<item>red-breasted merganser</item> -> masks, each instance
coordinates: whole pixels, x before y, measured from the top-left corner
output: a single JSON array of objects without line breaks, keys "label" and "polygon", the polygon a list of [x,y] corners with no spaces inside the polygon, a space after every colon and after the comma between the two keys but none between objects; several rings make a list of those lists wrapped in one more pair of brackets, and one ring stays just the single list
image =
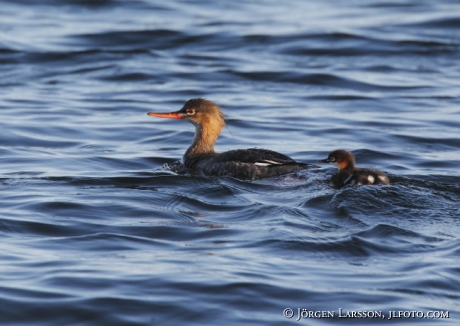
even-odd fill
[{"label": "red-breasted merganser", "polygon": [[214,150],[214,145],[222,129],[225,125],[225,120],[224,116],[216,104],[208,100],[200,98],[196,98],[188,100],[180,111],[165,113],[161,113],[149,112],[148,115],[163,118],[182,119],[191,122],[196,127],[193,143],[187,150],[183,156],[182,162],[186,167],[200,172],[206,175],[221,176],[229,176],[244,180],[250,180],[276,176],[297,171],[317,166],[304,163],[298,162],[287,156],[280,153],[265,149],[254,148],[233,150],[217,154]]},{"label": "red-breasted merganser", "polygon": [[330,152],[327,159],[317,161],[320,163],[334,163],[339,169],[338,173],[332,176],[332,181],[336,187],[340,188],[347,185],[356,185],[389,184],[389,178],[384,172],[367,168],[355,168],[355,160],[352,154],[345,150],[340,149]]}]

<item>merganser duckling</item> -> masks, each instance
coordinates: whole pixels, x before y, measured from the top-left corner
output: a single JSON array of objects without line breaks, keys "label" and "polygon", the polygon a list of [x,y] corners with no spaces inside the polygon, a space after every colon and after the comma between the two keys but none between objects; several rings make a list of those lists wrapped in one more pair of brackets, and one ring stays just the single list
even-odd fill
[{"label": "merganser duckling", "polygon": [[384,172],[367,168],[356,168],[354,156],[350,152],[340,149],[329,153],[328,158],[323,160],[318,160],[319,163],[334,163],[339,169],[338,173],[332,176],[332,181],[336,187],[340,188],[347,185],[361,185],[384,184],[389,185],[389,178]]},{"label": "merganser duckling", "polygon": [[195,98],[187,101],[183,107],[179,111],[167,113],[161,113],[149,112],[148,115],[163,118],[182,119],[192,123],[195,127],[195,135],[192,144],[186,151],[183,157],[182,163],[188,168],[201,172],[205,175],[218,176],[228,176],[243,180],[250,180],[276,176],[289,173],[316,166],[309,164],[298,162],[287,156],[280,153],[265,149],[260,149],[256,148],[232,150],[218,154],[214,150],[214,145],[225,124],[225,119],[219,107],[214,103],[208,100],[200,98]]}]

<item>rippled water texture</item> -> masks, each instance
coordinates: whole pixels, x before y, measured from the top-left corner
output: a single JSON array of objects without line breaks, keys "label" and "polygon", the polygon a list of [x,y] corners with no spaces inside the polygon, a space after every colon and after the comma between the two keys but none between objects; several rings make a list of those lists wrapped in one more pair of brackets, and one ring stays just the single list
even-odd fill
[{"label": "rippled water texture", "polygon": [[[460,5],[458,1],[381,0],[361,1],[126,1],[2,0],[0,8],[0,325],[257,325],[392,324],[460,325],[460,138]],[[203,96],[220,104],[229,124],[217,142],[217,151],[254,147],[269,148],[310,164],[327,157],[328,152],[341,147],[353,152],[359,166],[386,170],[392,182],[389,186],[332,189],[329,178],[336,171],[333,166],[256,182],[177,173],[164,166],[179,160],[193,138],[193,126],[185,122],[147,117],[147,111],[166,112],[180,109],[186,99]],[[379,319],[338,317],[340,307],[345,311],[380,311],[388,318],[390,311],[448,312],[450,318],[408,318]],[[297,319],[298,308],[314,311],[333,311],[336,317]],[[282,315],[285,308],[292,308],[295,315],[289,320]]]}]

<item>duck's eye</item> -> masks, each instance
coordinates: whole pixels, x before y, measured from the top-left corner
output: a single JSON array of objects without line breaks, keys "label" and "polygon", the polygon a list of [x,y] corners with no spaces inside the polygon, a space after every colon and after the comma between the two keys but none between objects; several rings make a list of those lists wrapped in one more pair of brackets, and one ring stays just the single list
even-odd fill
[{"label": "duck's eye", "polygon": [[332,162],[336,161],[335,160],[335,157],[329,157],[329,161]]},{"label": "duck's eye", "polygon": [[186,110],[187,115],[194,115],[196,113],[195,110],[196,109],[190,108]]}]

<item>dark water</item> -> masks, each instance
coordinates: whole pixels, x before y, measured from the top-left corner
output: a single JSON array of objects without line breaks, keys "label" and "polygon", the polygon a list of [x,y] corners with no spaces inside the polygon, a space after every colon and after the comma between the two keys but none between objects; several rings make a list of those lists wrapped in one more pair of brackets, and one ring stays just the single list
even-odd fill
[{"label": "dark water", "polygon": [[[458,1],[0,1],[0,323],[3,325],[323,325],[324,324],[380,324],[458,325],[460,321],[460,3]],[[193,126],[181,121],[167,121],[145,116],[148,111],[177,111],[188,98],[205,97],[220,104],[228,119],[228,126],[218,140],[217,151],[257,146],[277,150],[305,163],[325,158],[329,151],[342,147],[354,152],[358,165],[385,170],[393,180],[391,186],[332,189],[327,179],[336,171],[330,166],[311,172],[255,182],[177,174],[162,166],[180,158],[193,137]],[[339,318],[339,311],[381,311],[387,319],[390,311],[438,313],[427,318],[393,318],[392,320],[378,318]],[[333,311],[335,318],[303,318],[296,322],[298,307],[309,311]],[[283,316],[283,309],[292,308],[295,314],[291,320]]]}]

